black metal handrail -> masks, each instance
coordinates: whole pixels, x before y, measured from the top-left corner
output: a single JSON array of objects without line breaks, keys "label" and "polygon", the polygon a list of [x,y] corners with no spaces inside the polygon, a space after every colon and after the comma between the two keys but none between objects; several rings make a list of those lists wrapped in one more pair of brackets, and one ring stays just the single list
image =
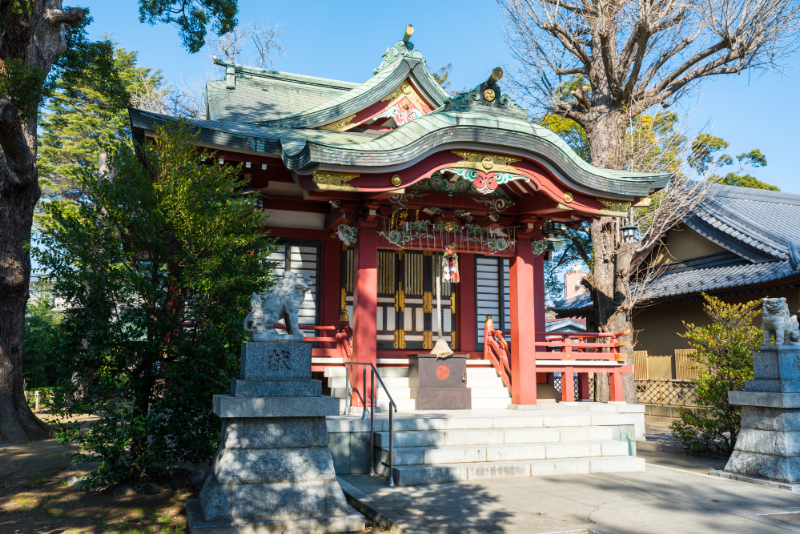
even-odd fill
[{"label": "black metal handrail", "polygon": [[[395,486],[393,479],[393,413],[392,406],[397,412],[397,405],[396,405],[379,375],[374,365],[370,362],[345,362],[346,389],[347,399],[345,414],[349,416],[352,403],[352,387],[351,385],[348,366],[355,365],[363,367],[363,380],[364,388],[367,389],[367,366],[371,367],[371,384],[370,435],[371,439],[370,446],[370,476],[374,476],[374,419],[376,399],[375,377],[386,394],[390,403],[389,410],[389,487]],[[366,419],[367,407],[366,399],[364,394],[360,394],[364,411],[361,419]]]}]

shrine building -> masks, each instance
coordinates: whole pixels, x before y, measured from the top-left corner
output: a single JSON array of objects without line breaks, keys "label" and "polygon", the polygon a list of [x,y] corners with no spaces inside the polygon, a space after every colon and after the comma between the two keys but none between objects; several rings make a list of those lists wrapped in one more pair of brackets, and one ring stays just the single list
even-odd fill
[{"label": "shrine building", "polygon": [[[197,130],[200,146],[214,151],[221,164],[240,164],[248,193],[260,195],[265,215],[265,229],[282,247],[272,257],[278,264],[278,276],[286,269],[309,274],[314,285],[301,312],[301,322],[314,346],[313,370],[329,377],[326,369],[352,362],[369,362],[378,367],[408,366],[408,355],[429,352],[437,339],[436,273],[445,249],[456,252],[459,279],[441,283],[441,317],[444,338],[457,355],[468,355],[469,361],[494,366],[508,392],[493,407],[537,404],[537,387],[555,373],[580,376],[575,393],[572,380],[564,381],[563,400],[586,396],[588,373],[610,373],[612,400],[622,400],[620,374],[633,371],[617,351],[620,334],[545,336],[544,258],[559,244],[558,233],[599,216],[627,216],[629,209],[667,184],[669,176],[597,168],[585,162],[556,134],[530,121],[528,112],[502,91],[502,69],[474,72],[475,88],[449,95],[430,74],[422,54],[409,40],[414,29],[410,26],[400,41],[388,48],[366,82],[355,83],[280,72],[214,60],[226,69],[224,80],[208,82],[206,119],[187,121]],[[144,142],[173,117],[132,109],[130,114],[135,140]],[[607,342],[590,351],[579,346],[593,339]]]}]

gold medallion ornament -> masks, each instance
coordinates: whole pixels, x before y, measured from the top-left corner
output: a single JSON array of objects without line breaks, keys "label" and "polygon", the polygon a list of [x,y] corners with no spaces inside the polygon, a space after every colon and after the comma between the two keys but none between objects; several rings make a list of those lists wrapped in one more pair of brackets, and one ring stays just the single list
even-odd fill
[{"label": "gold medallion ornament", "polygon": [[491,170],[497,172],[519,174],[521,172],[509,164],[522,160],[518,158],[485,153],[454,150],[452,152],[462,158],[462,161],[457,162],[450,165],[451,167],[462,168],[469,168],[483,171],[487,171]]},{"label": "gold medallion ornament", "polygon": [[574,198],[573,194],[570,192],[565,192],[564,195],[564,201],[568,203],[572,202]]},{"label": "gold medallion ornament", "polygon": [[402,180],[400,176],[398,175],[393,175],[390,180],[392,185],[395,186],[399,186],[402,182]]},{"label": "gold medallion ornament", "polygon": [[347,174],[319,171],[315,171],[313,174],[313,181],[319,190],[332,190],[355,191],[359,191],[358,187],[351,186],[346,183],[351,180],[358,177],[360,174]]},{"label": "gold medallion ornament", "polygon": [[490,102],[494,100],[496,96],[496,94],[494,90],[490,88],[488,88],[484,91],[483,95],[486,101]]},{"label": "gold medallion ornament", "polygon": [[403,93],[407,95],[411,93],[412,92],[412,88],[409,83],[406,82],[401,85],[401,89]]}]

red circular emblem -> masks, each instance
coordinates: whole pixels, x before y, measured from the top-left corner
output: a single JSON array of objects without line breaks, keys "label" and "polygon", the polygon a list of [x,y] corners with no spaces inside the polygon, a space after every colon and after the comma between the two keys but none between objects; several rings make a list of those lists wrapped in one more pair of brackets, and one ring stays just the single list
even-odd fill
[{"label": "red circular emblem", "polygon": [[498,184],[496,179],[495,179],[493,175],[492,177],[486,179],[486,188],[491,191],[493,191],[497,188]]},{"label": "red circular emblem", "polygon": [[449,374],[449,370],[446,365],[441,365],[437,368],[436,372],[437,376],[440,380],[444,380],[448,378]]},{"label": "red circular emblem", "polygon": [[486,177],[481,175],[478,175],[473,181],[475,188],[479,190],[485,187],[486,181]]}]

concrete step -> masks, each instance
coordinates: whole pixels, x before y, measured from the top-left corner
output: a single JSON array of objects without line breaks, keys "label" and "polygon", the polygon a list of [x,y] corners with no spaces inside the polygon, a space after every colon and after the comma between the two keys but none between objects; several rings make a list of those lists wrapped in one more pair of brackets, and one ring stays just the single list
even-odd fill
[{"label": "concrete step", "polygon": [[[393,400],[402,399],[411,399],[411,389],[407,387],[390,387],[388,390]],[[376,393],[378,399],[387,398],[386,392],[378,386]]]},{"label": "concrete step", "polygon": [[[397,406],[398,411],[414,411],[416,406],[415,399],[407,398],[392,398]],[[388,411],[389,407],[389,403],[387,398],[377,398],[377,405],[383,410]]]},{"label": "concrete step", "polygon": [[498,375],[494,367],[467,367],[467,377],[497,377]]},{"label": "concrete step", "polygon": [[[419,447],[400,447],[394,449],[394,465],[427,465],[503,461],[515,461],[612,456],[623,456],[628,454],[628,446],[626,442],[611,440],[599,440],[597,441],[563,442],[540,444],[508,445]],[[388,462],[388,445],[381,446],[382,461]]]},{"label": "concrete step", "polygon": [[509,404],[511,404],[511,397],[479,397],[474,394],[477,389],[474,389],[472,399],[472,410],[497,409],[507,409]]},{"label": "concrete step", "polygon": [[325,367],[323,375],[325,377],[345,377],[345,367]]},{"label": "concrete step", "polygon": [[405,377],[401,376],[386,376],[388,377],[381,376],[381,379],[384,385],[391,391],[395,388],[409,388],[409,379],[406,375]]},{"label": "concrete step", "polygon": [[[394,481],[398,485],[414,485],[444,483],[471,480],[518,477],[586,474],[597,473],[640,472],[645,471],[645,459],[627,456],[608,456],[610,457],[550,459],[510,462],[485,462],[430,465],[403,465],[393,466]],[[388,475],[388,468],[382,465],[381,474]]]},{"label": "concrete step", "polygon": [[503,387],[504,388],[478,388],[472,389],[472,395],[473,401],[477,398],[497,398],[502,397],[510,400],[510,394],[507,388]]},{"label": "concrete step", "polygon": [[467,387],[474,388],[485,388],[489,387],[500,388],[504,388],[505,386],[501,378],[495,375],[496,376],[486,376],[468,377],[467,382]]},{"label": "concrete step", "polygon": [[382,378],[387,377],[409,377],[409,372],[408,367],[390,368],[382,367],[378,369],[378,373]]},{"label": "concrete step", "polygon": [[[394,431],[394,446],[399,448],[408,447],[429,447],[475,445],[500,445],[507,444],[524,445],[564,442],[612,440],[612,427],[588,427],[517,428],[468,429],[448,430]],[[375,432],[375,444],[379,447],[388,447],[389,432]]]}]

